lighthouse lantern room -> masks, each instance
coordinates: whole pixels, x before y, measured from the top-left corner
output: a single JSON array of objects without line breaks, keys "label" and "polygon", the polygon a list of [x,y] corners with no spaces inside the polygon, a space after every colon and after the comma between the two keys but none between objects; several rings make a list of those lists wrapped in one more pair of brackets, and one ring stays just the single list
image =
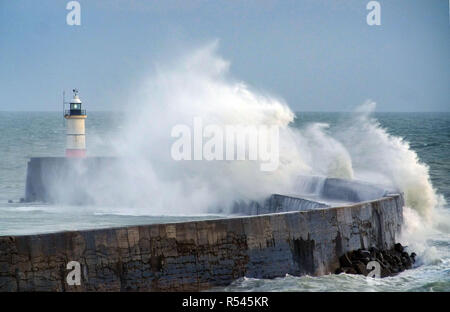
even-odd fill
[{"label": "lighthouse lantern room", "polygon": [[85,125],[85,119],[87,118],[86,111],[82,109],[82,103],[78,95],[78,90],[73,88],[73,99],[70,100],[69,105],[69,110],[64,110],[64,116],[67,121],[66,136],[66,157],[86,157]]}]

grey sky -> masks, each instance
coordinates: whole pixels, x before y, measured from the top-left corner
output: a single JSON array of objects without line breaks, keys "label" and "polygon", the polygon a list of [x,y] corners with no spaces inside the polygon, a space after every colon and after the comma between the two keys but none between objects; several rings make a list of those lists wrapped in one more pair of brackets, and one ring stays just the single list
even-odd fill
[{"label": "grey sky", "polygon": [[368,99],[377,101],[377,111],[449,111],[450,47],[449,0],[381,0],[381,26],[367,26],[366,19],[368,1],[308,0],[284,1],[254,0],[203,1],[198,0],[174,1],[93,1],[81,0],[81,26],[67,26],[66,21],[66,1],[0,0],[0,87],[1,97],[0,110],[59,110],[61,105],[61,91],[77,87],[90,110],[106,110],[122,105],[126,108],[128,96],[156,63],[178,55],[183,51],[216,39],[220,40],[220,54],[231,63],[231,72],[233,76],[285,99],[294,111],[336,111],[349,110]]}]

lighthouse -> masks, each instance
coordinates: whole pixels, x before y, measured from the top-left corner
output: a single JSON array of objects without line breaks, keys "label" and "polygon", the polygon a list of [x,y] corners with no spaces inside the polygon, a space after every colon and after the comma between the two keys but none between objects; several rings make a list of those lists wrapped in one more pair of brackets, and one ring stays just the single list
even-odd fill
[{"label": "lighthouse", "polygon": [[87,118],[86,111],[82,109],[82,103],[78,95],[78,90],[74,88],[73,93],[73,98],[69,103],[69,110],[64,110],[64,116],[67,121],[66,136],[66,157],[86,157],[85,125],[85,119]]}]

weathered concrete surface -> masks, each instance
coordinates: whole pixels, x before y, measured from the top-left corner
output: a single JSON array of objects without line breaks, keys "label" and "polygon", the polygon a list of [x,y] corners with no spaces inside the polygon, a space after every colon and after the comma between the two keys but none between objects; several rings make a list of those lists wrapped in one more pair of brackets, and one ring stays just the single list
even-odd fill
[{"label": "weathered concrete surface", "polygon": [[[120,228],[21,236],[0,236],[0,291],[195,291],[228,284],[242,276],[262,278],[271,278],[283,276],[287,273],[293,275],[320,275],[333,272],[339,267],[339,257],[347,251],[374,246],[380,249],[388,249],[392,247],[401,228],[402,220],[403,199],[401,195],[394,195],[377,200],[348,206],[235,218],[181,223],[138,226]],[[66,283],[67,263],[74,260],[80,262],[82,274],[81,286],[70,286]]]}]

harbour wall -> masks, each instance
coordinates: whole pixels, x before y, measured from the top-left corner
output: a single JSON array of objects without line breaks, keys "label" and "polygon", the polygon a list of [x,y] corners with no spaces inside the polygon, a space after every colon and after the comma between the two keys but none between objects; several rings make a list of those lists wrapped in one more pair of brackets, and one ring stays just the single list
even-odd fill
[{"label": "harbour wall", "polygon": [[115,175],[114,171],[121,167],[118,158],[110,157],[67,158],[65,157],[33,157],[28,161],[25,191],[25,196],[24,200],[27,202],[37,202],[75,204],[89,204],[94,202],[93,196],[97,191],[98,185],[98,181],[110,181]]},{"label": "harbour wall", "polygon": [[[161,224],[19,236],[0,236],[0,291],[198,291],[226,285],[241,277],[266,278],[282,277],[288,274],[298,276],[306,274],[316,276],[334,272],[339,266],[339,257],[348,251],[375,246],[380,249],[391,249],[401,229],[404,202],[402,194],[391,194],[381,198],[340,207],[327,207],[295,211],[200,221],[166,224]],[[68,274],[67,263],[77,261],[80,265],[81,285],[69,285],[67,281]],[[288,209],[289,205],[297,203],[294,199],[278,195],[273,200]]]},{"label": "harbour wall", "polygon": [[[25,194],[25,202],[37,202],[75,204],[95,204],[99,197],[104,201],[109,200],[108,196],[112,197],[111,202],[121,198],[113,197],[120,188],[121,183],[133,182],[133,173],[128,164],[133,163],[133,159],[129,159],[110,157],[95,157],[77,158],[55,157],[33,157],[28,161]],[[319,177],[299,176],[299,194],[314,194],[320,199],[353,203],[378,199],[387,195],[399,193],[399,190],[390,190],[383,186],[379,186],[359,181]],[[279,197],[273,196],[263,203],[236,203],[232,213],[240,213],[250,215],[275,212],[282,212],[326,207],[330,205],[325,202],[318,202],[314,200],[301,199],[295,196]],[[132,181],[122,181],[124,177],[129,177]],[[276,205],[284,207],[281,209],[274,209]],[[297,198],[290,203],[289,198]]]}]

